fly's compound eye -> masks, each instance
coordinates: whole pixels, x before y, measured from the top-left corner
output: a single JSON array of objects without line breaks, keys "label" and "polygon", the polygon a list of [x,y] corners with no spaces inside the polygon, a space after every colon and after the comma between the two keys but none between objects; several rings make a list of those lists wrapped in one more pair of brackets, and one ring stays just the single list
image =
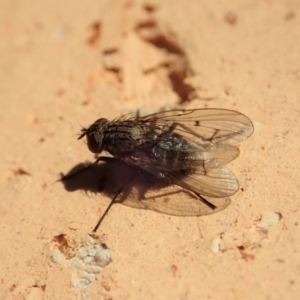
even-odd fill
[{"label": "fly's compound eye", "polygon": [[82,129],[82,133],[79,137],[78,139],[82,139],[85,135],[87,139],[87,144],[90,151],[94,153],[98,153],[102,152],[103,148],[103,141],[105,134],[106,127],[108,126],[108,122],[106,119],[102,118],[97,120],[87,129]]},{"label": "fly's compound eye", "polygon": [[103,149],[103,136],[97,132],[89,135],[87,135],[87,144],[90,151],[94,153],[100,153]]}]

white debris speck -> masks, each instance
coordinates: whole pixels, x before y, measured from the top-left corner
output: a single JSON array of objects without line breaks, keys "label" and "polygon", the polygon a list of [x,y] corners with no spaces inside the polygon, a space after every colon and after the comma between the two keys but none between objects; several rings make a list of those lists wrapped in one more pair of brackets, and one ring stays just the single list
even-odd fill
[{"label": "white debris speck", "polygon": [[58,248],[54,248],[53,252],[52,253],[51,259],[54,264],[61,264],[66,261],[66,259],[64,255]]},{"label": "white debris speck", "polygon": [[73,280],[73,286],[79,288],[84,288],[89,285],[96,280],[96,275],[87,273],[88,272],[82,272],[79,274],[80,276]]},{"label": "white debris speck", "polygon": [[[110,259],[111,261],[110,257],[110,254],[108,250],[107,251],[103,251],[103,247],[101,250],[99,247],[99,250],[98,248],[95,256],[95,260],[96,260],[98,265],[102,267],[105,267],[108,263],[109,265]],[[100,245],[96,245],[96,247],[98,246]]]},{"label": "white debris speck", "polygon": [[56,246],[52,252],[51,259],[54,264],[61,264],[65,263],[69,265],[73,273],[73,278],[72,285],[77,288],[81,289],[85,289],[93,282],[97,279],[97,275],[102,271],[105,266],[109,264],[111,260],[110,255],[109,249],[104,246],[99,242],[94,240],[94,239],[90,237],[75,250],[75,255],[68,259],[65,256]]},{"label": "white debris speck", "polygon": [[261,220],[260,221],[257,225],[257,227],[261,228],[265,228],[276,224],[280,221],[281,217],[280,214],[276,213],[272,211],[266,211],[262,212]]},{"label": "white debris speck", "polygon": [[88,249],[88,255],[91,256],[95,256],[96,254],[96,250],[93,246],[93,248]]},{"label": "white debris speck", "polygon": [[85,247],[79,247],[81,248],[77,249],[76,256],[81,259],[84,259],[88,254],[88,253]]},{"label": "white debris speck", "polygon": [[109,250],[98,243],[92,244],[86,243],[77,249],[74,257],[69,260],[69,265],[75,274],[75,278],[73,281],[73,286],[78,288],[82,288],[86,287],[94,281],[96,280],[96,274],[100,273],[105,266],[110,262],[110,254]]},{"label": "white debris speck", "polygon": [[216,238],[211,241],[210,250],[215,254],[219,253],[220,249],[220,242],[221,242],[220,238]]},{"label": "white debris speck", "polygon": [[94,257],[92,256],[88,256],[84,258],[83,261],[84,264],[89,264],[93,263]]}]

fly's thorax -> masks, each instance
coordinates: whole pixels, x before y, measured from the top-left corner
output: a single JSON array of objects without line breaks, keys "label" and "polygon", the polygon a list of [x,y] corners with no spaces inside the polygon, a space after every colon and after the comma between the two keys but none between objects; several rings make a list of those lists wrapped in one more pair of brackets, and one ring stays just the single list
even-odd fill
[{"label": "fly's thorax", "polygon": [[122,153],[125,153],[136,150],[152,143],[156,140],[158,134],[155,131],[152,127],[147,124],[137,122],[136,120],[126,120],[124,121],[117,121],[109,123],[109,125],[106,130],[103,142],[104,145],[104,149],[114,156],[122,156]]}]

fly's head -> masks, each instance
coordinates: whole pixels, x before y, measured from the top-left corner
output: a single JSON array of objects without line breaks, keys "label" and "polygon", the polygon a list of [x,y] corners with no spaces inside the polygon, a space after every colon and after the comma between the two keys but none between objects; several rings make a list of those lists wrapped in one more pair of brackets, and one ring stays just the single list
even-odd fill
[{"label": "fly's head", "polygon": [[103,141],[105,133],[105,131],[109,123],[107,119],[103,118],[96,120],[93,124],[86,129],[85,127],[81,130],[82,132],[78,139],[82,139],[85,135],[87,139],[87,144],[90,151],[94,153],[98,153],[102,152],[104,145],[103,146]]}]

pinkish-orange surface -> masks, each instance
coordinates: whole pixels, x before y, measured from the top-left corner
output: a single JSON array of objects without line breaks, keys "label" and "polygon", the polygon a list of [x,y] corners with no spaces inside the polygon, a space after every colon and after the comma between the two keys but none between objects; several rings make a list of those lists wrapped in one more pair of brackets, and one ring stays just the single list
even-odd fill
[{"label": "pinkish-orange surface", "polygon": [[[300,294],[300,120],[300,6],[298,0],[173,1],[113,1],[1,0],[0,5],[0,146],[1,150],[0,173],[0,255],[0,299],[169,299],[194,300],[201,299],[297,299]],[[240,145],[241,155],[229,166],[239,180],[241,189],[231,198],[231,205],[219,213],[202,217],[176,217],[117,204],[112,207],[95,236],[86,238],[111,199],[106,195],[86,192],[81,189],[68,190],[58,179],[77,165],[95,159],[83,142],[76,140],[82,126],[88,126],[99,117],[111,119],[139,110],[150,113],[162,108],[179,107],[183,104],[187,107],[207,108],[214,107],[237,110],[251,117],[256,133]],[[86,274],[75,271],[69,263],[77,248],[82,246],[89,239],[104,242],[109,249],[111,260],[91,282],[80,281]]]}]

